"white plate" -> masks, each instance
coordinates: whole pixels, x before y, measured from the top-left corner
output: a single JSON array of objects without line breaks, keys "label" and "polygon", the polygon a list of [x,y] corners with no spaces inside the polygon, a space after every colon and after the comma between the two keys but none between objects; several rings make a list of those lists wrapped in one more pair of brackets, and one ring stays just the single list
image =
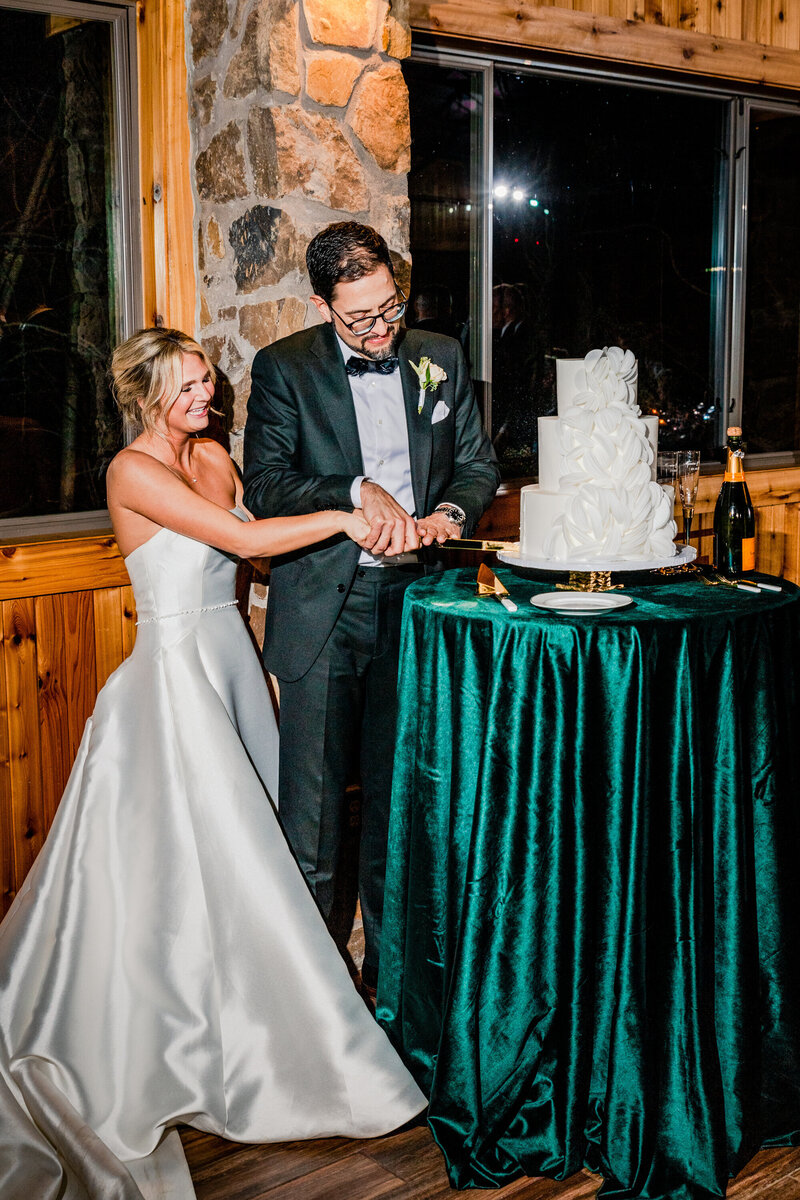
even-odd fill
[{"label": "white plate", "polygon": [[531,604],[541,609],[564,614],[572,614],[589,615],[627,606],[632,602],[629,596],[613,592],[556,591],[537,594],[531,597]]},{"label": "white plate", "polygon": [[541,571],[556,572],[578,571],[587,572],[608,571],[617,572],[647,571],[661,568],[682,566],[694,560],[697,555],[697,549],[693,546],[685,546],[676,543],[676,553],[671,557],[646,561],[642,560],[607,559],[587,560],[572,559],[568,560],[540,559],[523,555],[517,550],[498,551],[497,556],[503,563]]}]

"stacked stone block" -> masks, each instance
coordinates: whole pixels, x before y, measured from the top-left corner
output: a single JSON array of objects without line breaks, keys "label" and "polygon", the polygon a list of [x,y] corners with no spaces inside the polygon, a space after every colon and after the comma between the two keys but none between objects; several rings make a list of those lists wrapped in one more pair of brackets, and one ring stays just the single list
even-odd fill
[{"label": "stacked stone block", "polygon": [[189,74],[200,289],[198,318],[201,340],[233,387],[232,449],[238,458],[249,390],[250,364],[257,349],[318,319],[304,270],[305,249],[313,234],[332,220],[356,219],[374,225],[387,238],[401,283],[407,287],[410,276],[407,181],[410,141],[408,99],[399,61],[411,51],[405,0],[191,0],[188,16]]}]

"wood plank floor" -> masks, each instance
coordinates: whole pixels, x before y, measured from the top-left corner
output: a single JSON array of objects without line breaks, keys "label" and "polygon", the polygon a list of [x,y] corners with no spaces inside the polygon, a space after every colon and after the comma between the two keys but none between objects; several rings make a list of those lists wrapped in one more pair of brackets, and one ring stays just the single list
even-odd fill
[{"label": "wood plank floor", "polygon": [[[583,1170],[562,1183],[540,1178],[522,1178],[501,1189],[458,1192],[449,1187],[441,1155],[427,1127],[417,1126],[386,1137],[368,1140],[330,1139],[263,1146],[241,1146],[185,1128],[181,1133],[198,1200],[419,1200],[455,1200],[457,1196],[523,1200],[593,1200],[602,1180]],[[800,1149],[782,1148],[761,1151],[728,1187],[728,1200],[800,1200]]]}]

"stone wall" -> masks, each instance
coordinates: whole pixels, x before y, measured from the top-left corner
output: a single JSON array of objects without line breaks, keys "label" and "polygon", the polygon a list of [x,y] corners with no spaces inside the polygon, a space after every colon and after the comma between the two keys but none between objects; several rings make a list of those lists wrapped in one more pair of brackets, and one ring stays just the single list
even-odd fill
[{"label": "stone wall", "polygon": [[330,221],[355,218],[379,228],[390,246],[401,285],[407,285],[410,273],[407,181],[410,142],[408,97],[398,60],[411,52],[406,0],[190,0],[187,30],[190,106],[193,149],[199,295],[198,327],[203,345],[230,381],[232,410],[231,449],[239,459],[252,360],[258,348],[318,320],[305,273],[304,256],[309,239]]}]

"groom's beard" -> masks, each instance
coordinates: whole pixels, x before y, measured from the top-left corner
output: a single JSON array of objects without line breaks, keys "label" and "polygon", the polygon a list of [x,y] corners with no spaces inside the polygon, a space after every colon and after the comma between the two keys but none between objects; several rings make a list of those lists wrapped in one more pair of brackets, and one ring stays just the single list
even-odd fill
[{"label": "groom's beard", "polygon": [[402,330],[400,324],[390,327],[391,339],[383,345],[377,348],[369,347],[369,334],[358,339],[359,343],[358,350],[363,356],[376,361],[381,361],[395,354]]}]

